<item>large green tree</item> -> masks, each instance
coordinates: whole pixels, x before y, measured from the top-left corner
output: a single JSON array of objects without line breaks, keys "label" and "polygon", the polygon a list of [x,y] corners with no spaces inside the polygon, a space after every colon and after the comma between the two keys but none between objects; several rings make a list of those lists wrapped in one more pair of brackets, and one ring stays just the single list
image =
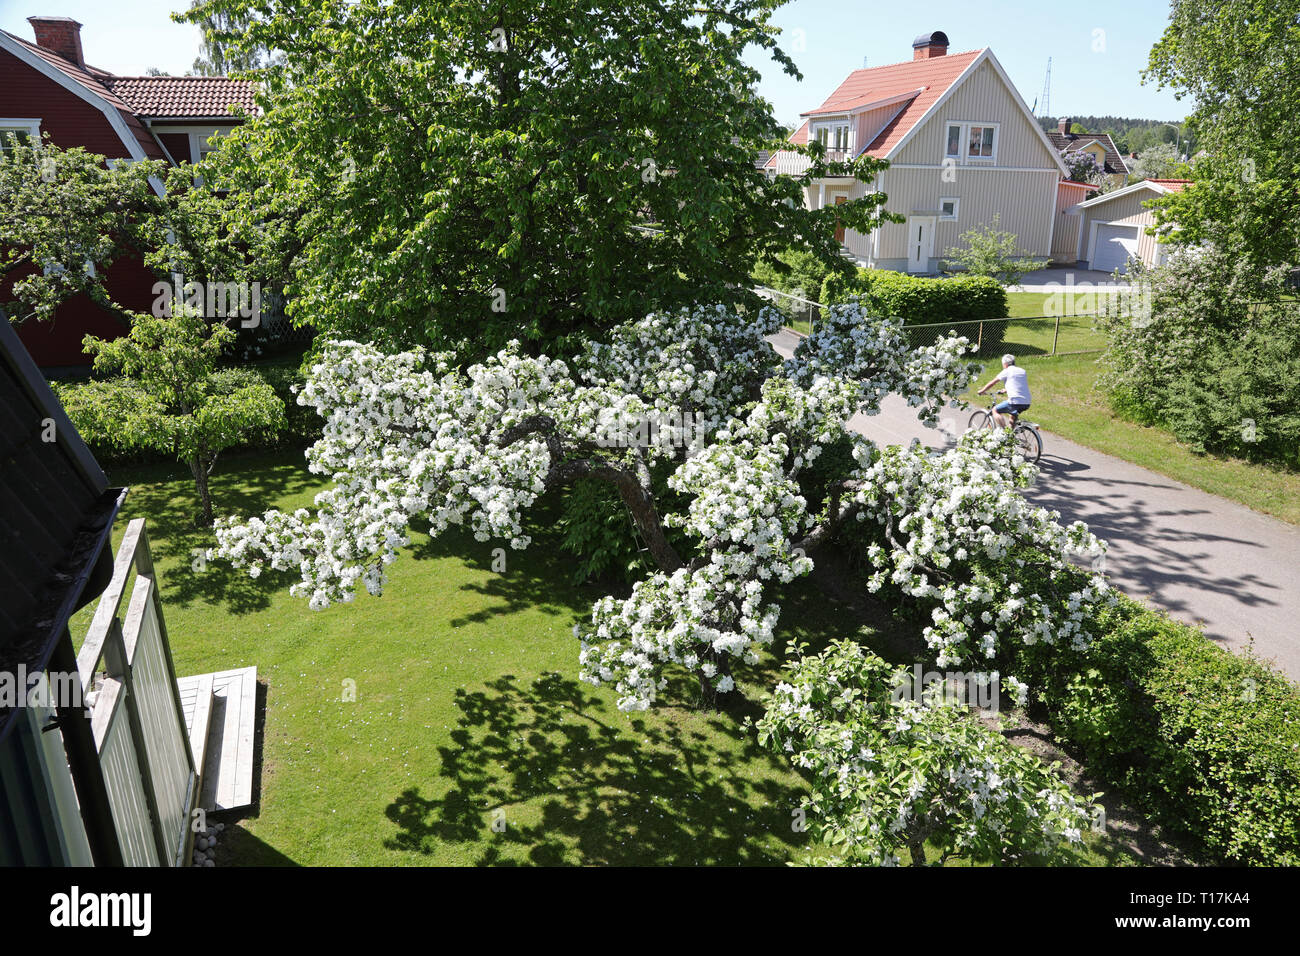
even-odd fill
[{"label": "large green tree", "polygon": [[1295,147],[1295,121],[1300,105],[1300,0],[1173,0],[1168,29],[1152,50],[1146,78],[1174,88],[1180,96],[1191,96],[1197,106],[1189,121],[1195,134],[1209,154],[1196,164],[1196,187],[1162,199],[1157,206],[1157,227],[1171,230],[1170,241],[1188,244],[1211,242],[1246,260],[1258,269],[1300,262],[1300,156]]},{"label": "large green tree", "polygon": [[[209,38],[229,51],[281,50],[285,61],[260,68],[262,113],[224,144],[231,165],[223,179],[262,233],[257,251],[288,280],[292,313],[331,333],[392,345],[426,345],[481,356],[519,337],[529,350],[571,355],[586,336],[636,316],[697,301],[746,301],[754,262],[791,246],[812,251],[839,269],[834,221],[866,232],[881,218],[884,196],[877,193],[834,209],[806,210],[799,178],[769,178],[753,164],[758,150],[785,142],[768,104],[751,92],[760,75],[742,56],[751,46],[765,51],[788,73],[798,72],[779,46],[769,17],[782,0],[727,0],[702,6],[692,0],[511,0],[430,4],[419,0],[204,0],[179,19],[205,24]],[[881,164],[870,159],[833,167],[817,156],[802,181],[832,170],[871,179]]]}]

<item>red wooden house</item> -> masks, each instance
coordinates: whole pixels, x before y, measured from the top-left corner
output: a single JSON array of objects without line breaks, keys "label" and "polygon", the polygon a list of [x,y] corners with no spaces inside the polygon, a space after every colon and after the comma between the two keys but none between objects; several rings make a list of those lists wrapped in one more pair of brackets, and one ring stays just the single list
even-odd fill
[{"label": "red wooden house", "polygon": [[[197,162],[211,147],[207,142],[215,133],[228,132],[241,120],[230,111],[233,105],[252,113],[255,108],[253,84],[224,77],[117,76],[85,63],[78,21],[64,17],[29,17],[36,38],[33,43],[0,29],[0,134],[11,131],[34,140],[44,135],[63,149],[80,146],[114,160],[162,159],[172,163]],[[63,303],[52,322],[25,322],[18,328],[22,341],[40,366],[48,368],[86,366],[90,360],[80,345],[86,333],[110,339],[126,332],[120,321],[82,295]],[[146,312],[153,301],[154,278],[138,259],[115,261],[104,278],[110,295],[129,307]]]}]

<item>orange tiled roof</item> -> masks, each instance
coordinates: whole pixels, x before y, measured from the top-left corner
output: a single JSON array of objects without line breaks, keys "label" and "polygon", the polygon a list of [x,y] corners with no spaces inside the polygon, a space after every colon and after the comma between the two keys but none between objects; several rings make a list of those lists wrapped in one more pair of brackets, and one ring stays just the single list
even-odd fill
[{"label": "orange tiled roof", "polygon": [[1181,192],[1193,181],[1182,179],[1151,179],[1150,182],[1156,183],[1168,189],[1173,192]]},{"label": "orange tiled roof", "polygon": [[[854,70],[819,107],[803,115],[808,116],[830,112],[843,112],[871,103],[920,90],[912,98],[904,103],[899,113],[860,152],[878,158],[886,157],[984,50],[975,50],[960,53],[869,68]],[[806,120],[789,138],[789,143],[807,144],[808,124]]]},{"label": "orange tiled roof", "polygon": [[181,77],[159,76],[113,76],[104,78],[101,82],[132,107],[137,114],[151,118],[212,118],[229,116],[232,104],[250,113],[256,108],[253,83],[223,77],[187,76]]}]

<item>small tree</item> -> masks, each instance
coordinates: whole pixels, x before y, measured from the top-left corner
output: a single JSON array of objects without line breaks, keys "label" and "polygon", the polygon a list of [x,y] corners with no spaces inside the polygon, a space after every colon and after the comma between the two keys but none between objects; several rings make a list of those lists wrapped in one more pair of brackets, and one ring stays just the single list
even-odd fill
[{"label": "small tree", "polygon": [[1001,217],[996,213],[991,222],[972,228],[961,235],[960,239],[964,246],[950,247],[946,253],[948,260],[944,264],[945,271],[952,272],[963,271],[969,274],[988,276],[1007,286],[1018,285],[1025,274],[1045,267],[1046,263],[1029,257],[1029,253],[1019,248],[1016,234],[998,229]]},{"label": "small tree", "polygon": [[1085,151],[1075,151],[1062,154],[1062,160],[1071,181],[1100,185],[1105,179],[1105,172],[1104,167],[1093,154]]},{"label": "small tree", "polygon": [[1180,164],[1176,149],[1172,144],[1158,143],[1144,150],[1131,165],[1131,172],[1138,180],[1170,178],[1175,170]]},{"label": "small tree", "polygon": [[177,302],[169,316],[138,315],[129,335],[109,341],[87,336],[83,345],[95,356],[95,371],[122,374],[122,379],[66,388],[60,392],[69,416],[80,432],[125,451],[150,450],[173,454],[191,468],[200,507],[199,522],[209,526],[213,520],[208,478],[221,451],[255,436],[272,434],[285,427],[285,408],[270,385],[241,370],[219,370],[216,365],[223,349],[235,336],[225,325],[210,326],[199,313]]}]

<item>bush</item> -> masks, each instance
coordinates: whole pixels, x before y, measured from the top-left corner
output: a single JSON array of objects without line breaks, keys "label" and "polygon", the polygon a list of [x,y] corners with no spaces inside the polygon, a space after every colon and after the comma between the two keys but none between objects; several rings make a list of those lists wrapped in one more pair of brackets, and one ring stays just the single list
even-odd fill
[{"label": "bush", "polygon": [[756,283],[804,298],[815,299],[825,279],[831,272],[827,265],[818,257],[804,250],[790,249],[779,254],[773,259],[761,259],[755,266],[753,278]]},{"label": "bush", "polygon": [[1300,865],[1300,693],[1282,674],[1250,655],[1235,655],[1207,640],[1201,632],[1124,597],[1117,605],[1099,614],[1094,641],[1084,653],[1039,645],[1025,649],[1018,664],[1056,733],[1076,748],[1087,767],[1130,793],[1144,810],[1166,828],[1202,846],[1215,859],[1239,864]]},{"label": "bush", "polygon": [[1172,255],[1164,266],[1137,274],[1133,293],[1109,304],[1100,321],[1109,338],[1102,381],[1116,413],[1144,424],[1158,423],[1199,452],[1223,453],[1295,467],[1300,466],[1300,318],[1295,301],[1288,299],[1284,273],[1263,274],[1243,260],[1212,248]]},{"label": "bush", "polygon": [[902,318],[907,325],[929,326],[908,330],[913,347],[932,345],[936,337],[952,329],[980,345],[979,354],[990,355],[999,352],[1005,337],[1008,308],[1005,290],[996,280],[982,276],[963,276],[951,278],[917,277],[891,271],[862,269],[851,279],[829,274],[823,281],[820,301],[828,305],[846,301],[854,295],[865,298],[874,313]]}]

